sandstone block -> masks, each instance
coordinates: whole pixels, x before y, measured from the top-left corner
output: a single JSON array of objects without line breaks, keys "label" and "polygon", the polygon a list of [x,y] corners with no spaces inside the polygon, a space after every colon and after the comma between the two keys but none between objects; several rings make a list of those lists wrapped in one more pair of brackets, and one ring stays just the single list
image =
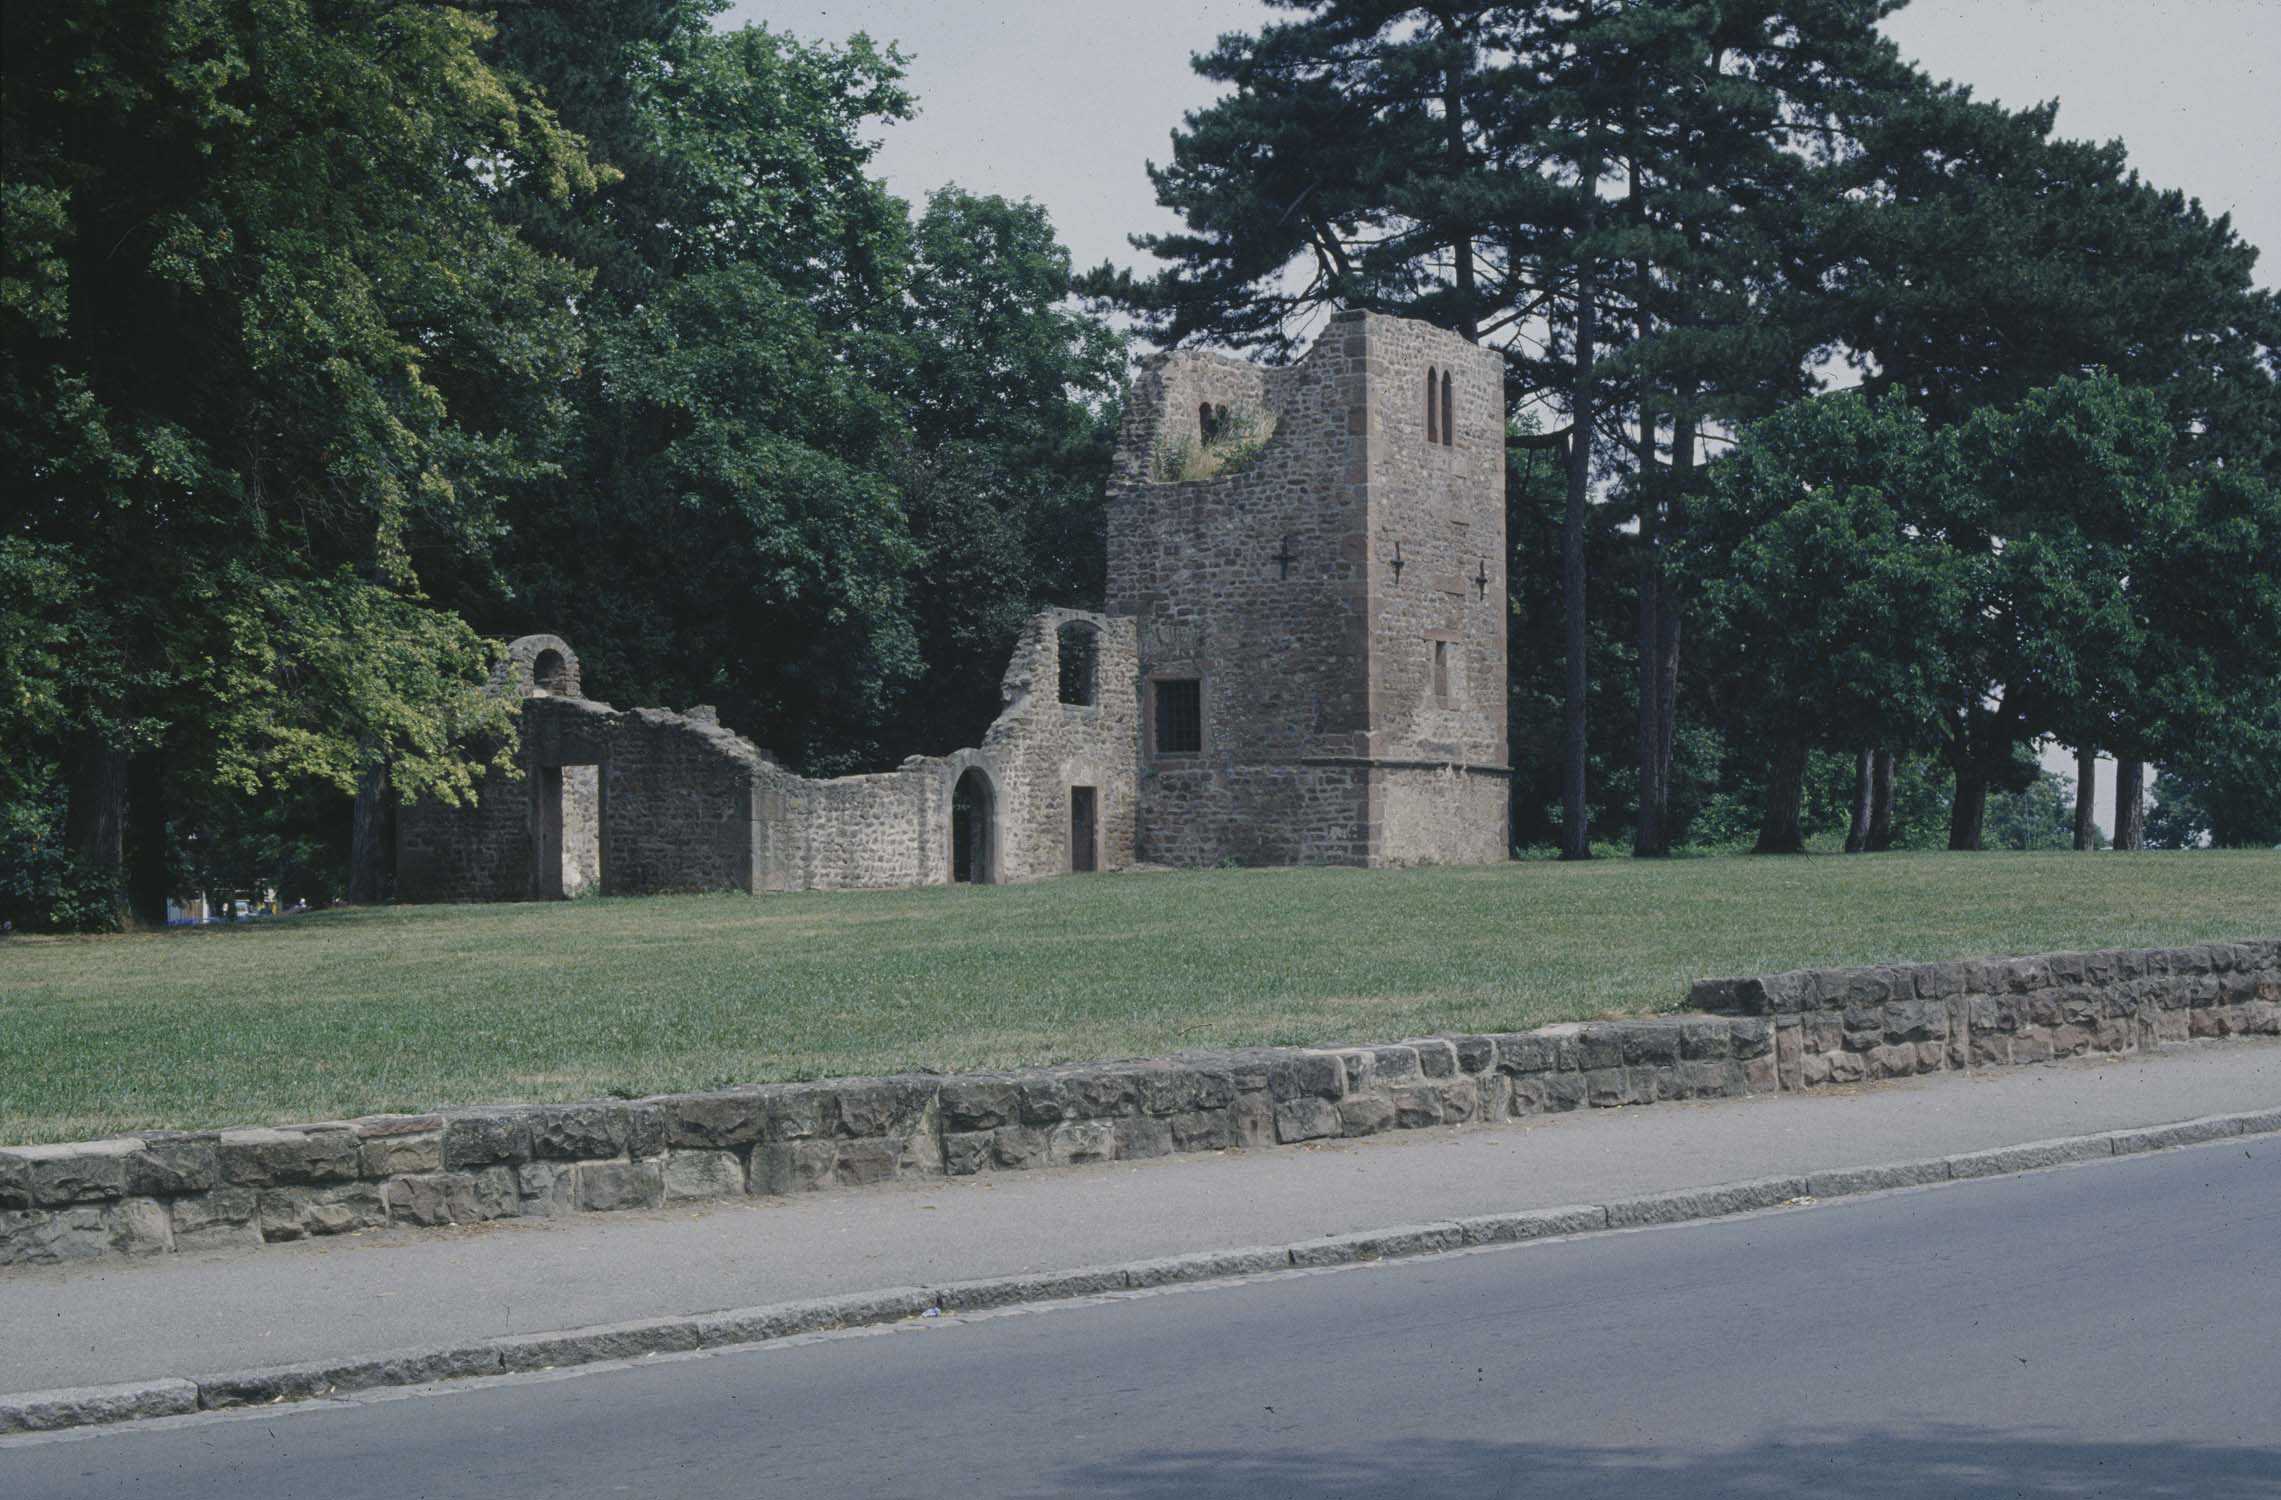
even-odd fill
[{"label": "sandstone block", "polygon": [[656,1162],[586,1162],[576,1166],[578,1206],[584,1211],[599,1212],[655,1207],[663,1200],[662,1171]]},{"label": "sandstone block", "polygon": [[1047,1135],[1047,1160],[1055,1167],[1114,1160],[1116,1141],[1114,1122],[1104,1120],[1073,1120],[1057,1125]]},{"label": "sandstone block", "polygon": [[829,1185],[837,1165],[839,1150],[837,1143],[830,1140],[797,1140],[769,1144],[758,1149],[753,1159],[756,1182],[765,1183],[765,1191],[774,1195],[809,1191]]},{"label": "sandstone block", "polygon": [[710,1197],[741,1197],[744,1193],[744,1165],[733,1151],[675,1151],[659,1162],[666,1200],[670,1205],[688,1199],[706,1199]]},{"label": "sandstone block", "polygon": [[1275,1140],[1285,1144],[1336,1136],[1341,1128],[1341,1119],[1337,1105],[1320,1098],[1297,1098],[1278,1103],[1274,1110]]},{"label": "sandstone block", "polygon": [[185,1133],[145,1137],[143,1150],[133,1155],[128,1164],[128,1190],[131,1195],[168,1198],[212,1189],[219,1180],[217,1137],[214,1133]]},{"label": "sandstone block", "polygon": [[380,1183],[350,1182],[328,1186],[266,1187],[259,1190],[257,1220],[264,1241],[273,1243],[317,1236],[352,1232],[382,1226],[387,1220],[387,1207]]},{"label": "sandstone block", "polygon": [[675,1096],[662,1102],[664,1142],[671,1147],[716,1150],[748,1147],[762,1140],[766,1116],[763,1096],[757,1090]]},{"label": "sandstone block", "polygon": [[[1345,1073],[1340,1057],[1332,1052],[1297,1054],[1281,1058],[1269,1067],[1269,1091],[1277,1102],[1336,1100],[1344,1096]],[[1335,1111],[1323,1111],[1328,1115],[1335,1117]]]},{"label": "sandstone block", "polygon": [[615,1156],[628,1151],[628,1132],[622,1106],[612,1101],[592,1100],[540,1106],[529,1112],[530,1148],[534,1158],[574,1161]]},{"label": "sandstone block", "polygon": [[1013,1080],[1005,1077],[954,1077],[943,1080],[939,1095],[939,1104],[943,1126],[947,1131],[982,1132],[1017,1121],[1020,1115],[1020,1093]]},{"label": "sandstone block", "polygon": [[1169,1120],[1175,1150],[1185,1152],[1227,1149],[1239,1144],[1231,1108],[1224,1107],[1202,1110],[1172,1116]]},{"label": "sandstone block", "polygon": [[1136,1160],[1171,1154],[1175,1148],[1174,1132],[1169,1121],[1147,1116],[1132,1116],[1113,1121],[1114,1154],[1118,1160]]},{"label": "sandstone block", "polygon": [[440,1128],[434,1132],[363,1140],[361,1157],[362,1175],[369,1179],[436,1172],[442,1169],[442,1134]]},{"label": "sandstone block", "polygon": [[92,1142],[12,1147],[0,1152],[0,1184],[11,1182],[17,1185],[7,1189],[10,1202],[21,1200],[27,1206],[60,1207],[77,1203],[115,1200],[127,1195],[131,1166],[144,1147],[140,1139],[123,1138]]},{"label": "sandstone block", "polygon": [[954,1176],[972,1175],[990,1166],[994,1131],[987,1129],[946,1132],[944,1139],[944,1166],[946,1174]]},{"label": "sandstone block", "polygon": [[1352,1093],[1341,1099],[1335,1107],[1340,1121],[1340,1134],[1347,1136],[1366,1136],[1394,1128],[1396,1113],[1393,1101],[1382,1093],[1374,1091],[1367,1093]]},{"label": "sandstone block", "polygon": [[478,1168],[502,1163],[513,1164],[533,1159],[530,1122],[523,1111],[471,1111],[448,1116],[443,1130],[442,1165],[448,1169]]},{"label": "sandstone block", "polygon": [[178,1252],[256,1248],[262,1241],[258,1224],[258,1189],[226,1187],[174,1199],[169,1206],[173,1244]]}]

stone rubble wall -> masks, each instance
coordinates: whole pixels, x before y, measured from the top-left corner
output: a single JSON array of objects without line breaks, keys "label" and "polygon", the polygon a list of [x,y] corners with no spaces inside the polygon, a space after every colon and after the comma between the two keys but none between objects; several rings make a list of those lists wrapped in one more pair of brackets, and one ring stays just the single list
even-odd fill
[{"label": "stone rubble wall", "polygon": [[278,1128],[153,1133],[96,1142],[0,1148],[0,1266],[257,1246],[357,1230],[661,1207],[693,1201],[1360,1137],[1393,1130],[1487,1124],[1559,1111],[1787,1091],[1926,1072],[2021,1064],[2088,1052],[2129,1053],[2188,1038],[2281,1035],[2281,938],[2246,943],[1821,971],[1701,982],[1689,996],[1703,1012],[1369,1046],[1247,1049],[972,1075],[911,1075],[744,1088],[634,1100],[465,1109]]},{"label": "stone rubble wall", "polygon": [[[564,682],[577,682],[576,661],[556,636],[525,637],[510,649],[523,699],[519,777],[486,774],[473,805],[455,808],[427,800],[399,813],[399,899],[410,902],[528,900],[553,894],[535,866],[543,843],[540,773],[562,768],[563,893],[649,894],[673,891],[887,889],[948,882],[952,878],[951,807],[954,785],[968,767],[980,768],[992,786],[998,844],[991,879],[1023,880],[1070,871],[1070,787],[1095,787],[1097,868],[1114,871],[1133,864],[1139,683],[1133,621],[1079,611],[1050,609],[1029,619],[1001,683],[1004,708],[978,748],[943,757],[912,756],[894,771],[829,779],[800,777],[717,720],[710,710],[617,709],[606,703],[530,689],[529,659],[542,647],[568,659]],[[1091,630],[1096,642],[1096,702],[1086,706],[1060,703],[1058,630],[1068,624]]]}]

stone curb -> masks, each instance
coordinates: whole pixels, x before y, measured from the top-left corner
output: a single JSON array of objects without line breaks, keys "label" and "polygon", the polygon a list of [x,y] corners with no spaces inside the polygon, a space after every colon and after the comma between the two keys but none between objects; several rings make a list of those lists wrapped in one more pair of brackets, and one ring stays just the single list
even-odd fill
[{"label": "stone curb", "polygon": [[2281,1134],[2281,1107],[1917,1160],[1759,1179],[1634,1197],[1602,1205],[1572,1205],[1334,1235],[1283,1246],[1207,1251],[1104,1267],[953,1282],[934,1289],[906,1287],[771,1305],[496,1338],[475,1343],[346,1360],[308,1362],[202,1376],[0,1395],[0,1437],[246,1406],[320,1399],[362,1390],[736,1347],[808,1334],[1281,1272],[1335,1268],[1517,1244],[1540,1239],[1705,1220],[1826,1199],[2016,1173],[2250,1136]]}]

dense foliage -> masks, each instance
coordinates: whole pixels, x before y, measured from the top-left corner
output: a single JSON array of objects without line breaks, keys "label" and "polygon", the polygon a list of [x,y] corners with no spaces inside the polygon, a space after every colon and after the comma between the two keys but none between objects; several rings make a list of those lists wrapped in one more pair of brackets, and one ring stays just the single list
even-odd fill
[{"label": "dense foliage", "polygon": [[[2281,311],[2228,222],[2135,176],[2121,146],[2060,138],[2054,105],[2008,112],[1908,67],[1877,28],[1898,0],[1533,0],[1513,5],[1277,0],[1275,21],[1198,56],[1221,97],[1186,120],[1153,183],[1183,228],[1137,241],[1155,267],[1076,277],[1042,209],[945,186],[914,211],[873,176],[877,131],[914,113],[894,48],[716,26],[724,0],[546,0],[485,13],[448,0],[60,0],[6,10],[0,142],[0,920],[98,928],[194,888],[377,897],[391,799],[465,796],[514,741],[511,710],[485,691],[503,637],[550,628],[577,644],[596,697],[718,708],[726,722],[803,770],[829,774],[974,741],[993,714],[1005,648],[1028,611],[1101,596],[1102,494],[1128,354],[1109,309],[1157,343],[1212,342],[1290,358],[1332,309],[1363,306],[1429,319],[1504,351],[1508,376],[1514,839],[1584,853],[1628,828],[1632,848],[2043,844],[2059,794],[2030,750],[2050,740],[2163,767],[2149,842],[2248,844],[2281,839]],[[1860,393],[1813,394],[1850,364]]]}]

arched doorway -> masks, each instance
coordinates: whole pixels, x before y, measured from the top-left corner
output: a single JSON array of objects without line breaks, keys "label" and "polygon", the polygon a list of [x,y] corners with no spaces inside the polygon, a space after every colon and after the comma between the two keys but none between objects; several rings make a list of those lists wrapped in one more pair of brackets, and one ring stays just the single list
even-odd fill
[{"label": "arched doorway", "polygon": [[955,883],[993,883],[996,877],[995,793],[988,776],[978,767],[968,767],[954,785],[951,810],[952,878]]}]

